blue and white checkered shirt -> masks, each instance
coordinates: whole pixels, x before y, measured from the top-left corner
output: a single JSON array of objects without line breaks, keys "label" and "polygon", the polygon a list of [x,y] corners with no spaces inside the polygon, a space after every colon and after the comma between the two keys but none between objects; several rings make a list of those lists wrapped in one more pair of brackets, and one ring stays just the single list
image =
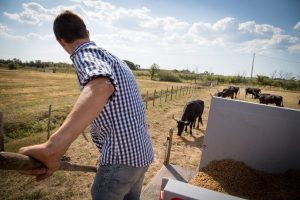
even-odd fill
[{"label": "blue and white checkered shirt", "polygon": [[92,123],[90,127],[90,131],[94,142],[101,152],[100,159],[100,165],[115,164],[122,164],[130,166],[139,167],[147,166],[152,162],[154,157],[151,140],[148,133],[143,102],[136,83],[135,78],[130,69],[125,63],[104,49],[97,47],[94,42],[88,42],[82,44],[75,50],[71,56],[77,75],[81,91],[91,79],[101,76],[104,76],[109,78],[115,87],[115,91],[100,114]]}]

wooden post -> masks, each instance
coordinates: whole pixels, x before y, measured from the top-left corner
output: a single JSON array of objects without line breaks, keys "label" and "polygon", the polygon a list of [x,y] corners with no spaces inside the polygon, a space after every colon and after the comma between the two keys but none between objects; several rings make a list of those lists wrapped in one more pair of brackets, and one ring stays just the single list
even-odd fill
[{"label": "wooden post", "polygon": [[179,96],[181,96],[181,92],[182,86],[180,86]]},{"label": "wooden post", "polygon": [[178,86],[176,86],[176,87],[175,100],[177,98]]},{"label": "wooden post", "polygon": [[165,158],[164,165],[168,165],[169,164],[171,149],[172,143],[173,129],[174,128],[170,129],[169,134],[167,138],[167,146]]},{"label": "wooden post", "polygon": [[3,114],[4,113],[0,112],[0,151],[4,151],[4,138],[3,123],[4,125],[3,120]]},{"label": "wooden post", "polygon": [[147,89],[146,100],[146,110],[148,106],[148,91]]},{"label": "wooden post", "polygon": [[172,101],[173,91],[173,87],[172,85],[171,92],[171,99]]},{"label": "wooden post", "polygon": [[48,128],[47,141],[50,137],[50,131],[51,127],[50,129],[51,123],[51,105],[49,105],[48,116]]},{"label": "wooden post", "polygon": [[153,101],[153,106],[155,106],[155,99],[156,93],[156,89],[154,90]]},{"label": "wooden post", "polygon": [[166,91],[165,102],[167,102],[168,91],[168,87]]},{"label": "wooden post", "polygon": [[160,104],[161,104],[162,92],[163,92],[161,88],[160,97]]}]

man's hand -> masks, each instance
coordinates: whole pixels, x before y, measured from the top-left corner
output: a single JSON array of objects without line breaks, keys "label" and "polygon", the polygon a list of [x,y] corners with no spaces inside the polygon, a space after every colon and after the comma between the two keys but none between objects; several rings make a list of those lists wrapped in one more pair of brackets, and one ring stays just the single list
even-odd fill
[{"label": "man's hand", "polygon": [[30,175],[36,176],[36,180],[39,181],[43,180],[49,177],[50,176],[59,168],[61,156],[56,154],[55,154],[53,150],[51,150],[51,145],[49,145],[49,142],[32,146],[24,147],[19,150],[19,153],[29,156],[36,159],[37,160],[41,161],[45,166],[45,168],[41,168],[28,171],[20,171],[20,173]]}]

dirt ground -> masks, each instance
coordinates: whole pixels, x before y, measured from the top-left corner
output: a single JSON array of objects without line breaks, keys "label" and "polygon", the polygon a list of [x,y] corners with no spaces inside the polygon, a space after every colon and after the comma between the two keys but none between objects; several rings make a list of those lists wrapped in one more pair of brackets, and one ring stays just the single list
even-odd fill
[{"label": "dirt ground", "polygon": [[[144,187],[162,166],[164,160],[166,148],[166,141],[170,128],[174,129],[173,143],[171,152],[170,163],[195,170],[198,168],[200,161],[202,144],[204,139],[210,104],[211,95],[216,92],[216,88],[205,88],[195,90],[191,93],[166,102],[163,98],[161,106],[157,100],[154,108],[150,102],[146,113],[149,132],[151,136],[155,155],[155,160],[151,165],[145,176]],[[16,172],[8,171],[0,171],[0,199],[64,199],[90,199],[90,190],[94,175],[93,173],[70,172],[56,172],[53,176],[46,180],[39,183],[35,182],[34,178],[22,175]],[[193,136],[185,133],[180,137],[176,135],[176,123],[172,118],[173,114],[177,120],[181,117],[183,108],[187,102],[195,99],[202,99],[205,103],[205,107],[203,115],[203,127],[201,124],[199,129],[193,129]],[[73,143],[65,155],[70,157],[72,162],[89,165],[96,165],[98,152],[88,133],[87,134],[88,142],[81,136]],[[300,93],[277,90],[263,90],[264,93],[270,93],[284,96],[284,106],[300,110],[300,105],[297,105],[298,101],[297,96],[300,96]],[[257,100],[251,99],[250,94],[246,99],[243,87],[237,99],[258,102]],[[33,136],[38,143],[45,140],[44,136],[38,135]],[[18,145],[17,141],[8,145]],[[226,88],[224,86],[218,86],[218,89]]]}]

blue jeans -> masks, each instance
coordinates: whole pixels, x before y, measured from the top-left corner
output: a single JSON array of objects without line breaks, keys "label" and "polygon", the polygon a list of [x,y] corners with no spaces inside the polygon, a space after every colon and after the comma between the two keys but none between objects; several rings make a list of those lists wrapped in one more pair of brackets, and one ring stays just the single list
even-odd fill
[{"label": "blue jeans", "polygon": [[94,180],[92,187],[92,199],[95,200],[139,200],[142,187],[143,183],[144,175],[147,170],[149,166],[143,167],[133,167],[122,165],[100,165]]}]

